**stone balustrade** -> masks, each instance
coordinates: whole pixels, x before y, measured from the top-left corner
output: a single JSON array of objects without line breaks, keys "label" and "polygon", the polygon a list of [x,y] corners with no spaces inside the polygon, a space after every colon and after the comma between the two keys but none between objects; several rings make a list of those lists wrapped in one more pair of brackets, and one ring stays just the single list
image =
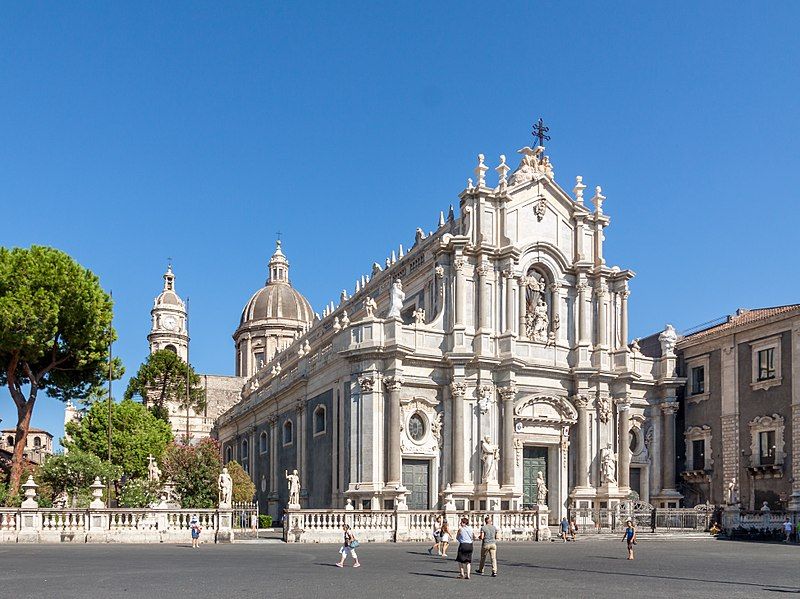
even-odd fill
[{"label": "stone balustrade", "polygon": [[[460,518],[467,517],[472,527],[477,531],[483,523],[486,512],[471,512],[402,510],[388,511],[354,510],[287,510],[284,520],[284,541],[291,543],[340,543],[342,539],[342,526],[348,523],[359,542],[418,542],[431,540],[436,517],[442,515],[450,525],[452,537],[455,536]],[[498,529],[498,539],[502,541],[547,539],[551,535],[545,519],[539,518],[538,510],[524,511],[503,511],[491,513],[494,524]]]},{"label": "stone balustrade", "polygon": [[203,530],[201,538],[206,542],[231,542],[233,538],[231,510],[203,509],[198,510],[153,508],[136,509],[118,508],[60,509],[56,508],[0,508],[0,543],[32,542],[55,543],[67,542],[88,543],[168,543],[187,542],[190,538],[190,521],[192,516],[196,515]]}]

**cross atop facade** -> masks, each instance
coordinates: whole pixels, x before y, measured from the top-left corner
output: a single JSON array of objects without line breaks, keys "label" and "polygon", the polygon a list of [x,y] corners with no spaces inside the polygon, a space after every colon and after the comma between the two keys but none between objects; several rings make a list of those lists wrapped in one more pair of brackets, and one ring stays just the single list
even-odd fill
[{"label": "cross atop facade", "polygon": [[280,241],[281,239],[281,231],[276,231],[277,240]]},{"label": "cross atop facade", "polygon": [[549,132],[549,127],[545,126],[542,118],[539,118],[537,122],[534,124],[532,133],[534,138],[538,139],[538,146],[544,146],[544,142],[551,139],[549,135],[546,134]]}]

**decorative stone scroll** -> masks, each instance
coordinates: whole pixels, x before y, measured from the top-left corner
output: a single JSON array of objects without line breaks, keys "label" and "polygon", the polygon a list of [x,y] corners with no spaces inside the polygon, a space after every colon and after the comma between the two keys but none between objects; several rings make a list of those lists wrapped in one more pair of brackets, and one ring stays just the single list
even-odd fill
[{"label": "decorative stone scroll", "polygon": [[450,384],[451,395],[454,397],[459,397],[463,398],[466,394],[466,387],[467,389],[466,383],[462,382],[454,381]]}]

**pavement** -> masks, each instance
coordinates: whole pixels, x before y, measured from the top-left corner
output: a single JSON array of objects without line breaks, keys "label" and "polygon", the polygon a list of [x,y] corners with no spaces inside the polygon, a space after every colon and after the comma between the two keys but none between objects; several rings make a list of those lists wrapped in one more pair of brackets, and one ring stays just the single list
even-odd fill
[{"label": "pavement", "polygon": [[636,547],[636,561],[627,561],[625,545],[614,538],[564,543],[507,543],[498,545],[499,577],[473,575],[471,580],[458,580],[454,546],[449,549],[450,560],[428,556],[426,544],[366,544],[358,549],[363,567],[339,569],[333,565],[339,556],[337,545],[264,543],[260,544],[203,545],[199,550],[186,545],[0,545],[0,598],[66,598],[97,599],[135,598],[171,599],[217,597],[255,598],[334,597],[338,599],[398,597],[465,597],[498,598],[543,596],[604,598],[609,597],[701,597],[705,598],[774,597],[800,593],[800,545],[765,544],[704,539],[644,539]]}]

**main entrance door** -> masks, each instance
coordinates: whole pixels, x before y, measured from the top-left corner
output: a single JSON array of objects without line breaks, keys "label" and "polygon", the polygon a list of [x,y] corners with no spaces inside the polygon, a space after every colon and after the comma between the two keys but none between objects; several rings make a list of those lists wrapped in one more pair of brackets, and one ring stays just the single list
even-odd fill
[{"label": "main entrance door", "polygon": [[407,498],[407,504],[410,509],[420,509],[425,510],[430,509],[429,497],[430,465],[430,460],[425,460],[405,459],[403,462],[403,485],[409,490],[409,494]]},{"label": "main entrance door", "polygon": [[547,464],[547,447],[524,446],[523,451],[523,508],[532,507],[537,503],[537,494],[538,486],[536,481],[538,472],[542,471],[546,486],[548,473]]}]

